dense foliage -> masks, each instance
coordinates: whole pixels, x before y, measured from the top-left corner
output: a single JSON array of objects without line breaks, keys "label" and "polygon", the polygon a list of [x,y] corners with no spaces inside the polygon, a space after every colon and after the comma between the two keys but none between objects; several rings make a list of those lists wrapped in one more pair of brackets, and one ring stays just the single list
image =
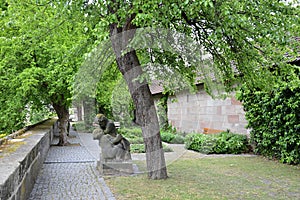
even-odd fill
[{"label": "dense foliage", "polygon": [[198,133],[194,134],[190,134],[186,136],[185,141],[185,145],[187,149],[197,151],[201,153],[209,154],[213,153],[220,154],[237,154],[244,153],[249,151],[249,145],[247,137],[244,135],[236,134],[228,132],[221,132],[223,133],[213,135],[199,134]]},{"label": "dense foliage", "polygon": [[37,1],[25,0],[23,1],[4,1],[3,5],[8,5],[1,9],[0,28],[0,84],[1,88],[0,95],[0,131],[9,132],[17,129],[23,126],[29,114],[32,110],[43,111],[51,105],[55,110],[60,118],[64,117],[68,119],[68,110],[72,101],[72,84],[74,76],[83,59],[83,55],[91,41],[89,39],[91,27],[90,19],[86,18],[82,9],[82,2],[72,3],[68,1]]},{"label": "dense foliage", "polygon": [[180,132],[173,131],[166,129],[168,130],[161,130],[161,140],[164,142],[174,144],[183,144],[184,142],[184,136],[179,133]]},{"label": "dense foliage", "polygon": [[300,87],[300,82],[297,76],[293,76],[281,82],[281,84],[274,86],[273,90],[266,92],[256,89],[244,87],[243,88],[239,99],[243,101],[243,105],[246,112],[246,117],[248,121],[248,126],[251,130],[251,139],[255,146],[255,152],[267,156],[271,158],[275,158],[285,163],[296,164],[300,164]]},{"label": "dense foliage", "polygon": [[[137,127],[132,127],[128,128],[122,128],[118,129],[118,133],[122,135],[124,137],[131,143],[130,147],[131,151],[131,153],[145,153],[145,146],[143,143],[142,131],[141,128]],[[170,148],[166,146],[168,145],[163,144],[163,148],[164,152],[170,152],[173,150]]]},{"label": "dense foliage", "polygon": [[124,137],[128,139],[131,144],[139,144],[143,143],[142,132],[141,128],[137,127],[133,127],[131,128],[122,128],[118,129],[118,133],[122,135]]},{"label": "dense foliage", "polygon": [[[269,83],[277,80],[264,68],[272,63],[284,63],[285,58],[283,55],[288,52],[290,56],[297,57],[296,53],[292,47],[300,45],[291,38],[299,33],[299,14],[298,7],[285,4],[283,1],[272,1],[242,0],[238,1],[220,0],[187,1],[175,0],[165,1],[155,0],[146,2],[140,1],[133,1],[120,3],[120,8],[112,15],[107,19],[112,23],[117,23],[122,24],[132,13],[132,23],[139,27],[143,27],[164,28],[170,30],[175,30],[190,37],[206,51],[211,55],[214,64],[205,69],[205,64],[198,59],[195,53],[200,51],[189,43],[186,38],[177,40],[178,35],[167,34],[161,45],[152,46],[147,43],[142,45],[152,49],[149,54],[154,57],[151,61],[159,64],[169,66],[173,74],[180,74],[192,83],[195,81],[196,76],[195,72],[203,75],[207,86],[211,90],[217,90],[215,83],[226,86],[228,90],[232,89],[236,83],[241,81],[261,88],[268,87]],[[154,35],[154,39],[159,40],[160,38],[155,38],[155,31],[150,33]],[[238,73],[243,76],[235,76]],[[164,34],[158,35],[163,38]],[[210,80],[213,75],[214,81]],[[168,48],[163,48],[165,44]],[[165,69],[161,74],[168,70]]]}]

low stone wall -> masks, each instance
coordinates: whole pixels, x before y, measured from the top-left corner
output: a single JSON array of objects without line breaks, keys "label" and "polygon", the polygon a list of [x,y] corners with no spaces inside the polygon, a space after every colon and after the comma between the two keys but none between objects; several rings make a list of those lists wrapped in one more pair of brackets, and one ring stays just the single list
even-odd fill
[{"label": "low stone wall", "polygon": [[42,166],[48,151],[50,147],[51,141],[55,132],[57,132],[57,126],[56,119],[51,119],[31,128],[25,132],[21,140],[22,144],[15,151],[1,157],[0,158],[0,199],[3,200],[9,199],[16,200],[26,200],[29,196],[32,189],[37,176]]}]

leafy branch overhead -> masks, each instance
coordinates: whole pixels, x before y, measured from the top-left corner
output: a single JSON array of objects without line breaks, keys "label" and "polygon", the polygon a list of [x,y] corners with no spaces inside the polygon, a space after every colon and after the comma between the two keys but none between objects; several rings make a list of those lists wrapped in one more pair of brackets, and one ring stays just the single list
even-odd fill
[{"label": "leafy branch overhead", "polygon": [[[255,85],[262,88],[267,86],[271,81],[275,81],[266,69],[270,66],[276,64],[280,65],[288,60],[293,60],[297,55],[297,49],[299,49],[299,43],[295,42],[293,38],[299,33],[299,7],[295,6],[296,1],[289,4],[282,1],[259,1],[255,0],[229,1],[214,0],[196,1],[180,1],[176,0],[166,1],[155,0],[146,2],[138,1],[134,1],[119,3],[116,9],[113,1],[98,2],[104,7],[108,4],[114,9],[114,13],[105,18],[108,22],[120,24],[125,23],[126,17],[130,16],[133,18],[132,23],[139,27],[163,28],[173,30],[183,33],[193,38],[197,44],[202,46],[208,53],[212,55],[214,65],[217,65],[217,74],[220,74],[221,82],[226,85],[229,91],[239,80],[245,81],[251,85]],[[152,51],[152,56],[161,57],[165,57],[165,52],[155,53],[158,51]],[[190,69],[185,69],[187,73],[194,73],[196,68],[190,67]],[[172,65],[175,59],[167,63]],[[193,66],[199,68],[203,66]],[[265,77],[263,80],[259,77]],[[180,55],[176,56],[180,59]]]},{"label": "leafy branch overhead", "polygon": [[47,1],[34,1],[26,0],[22,1],[5,1],[7,6],[1,10],[1,31],[0,36],[1,50],[0,73],[1,79],[0,83],[2,87],[1,92],[1,131],[6,130],[15,130],[24,125],[26,114],[31,108],[42,109],[50,104],[55,105],[59,104],[67,109],[70,105],[72,98],[71,93],[74,76],[82,62],[84,53],[92,42],[89,37],[92,26],[92,19],[89,19],[84,16],[84,11],[78,8],[82,7],[82,3],[72,3],[60,1],[55,2]]}]

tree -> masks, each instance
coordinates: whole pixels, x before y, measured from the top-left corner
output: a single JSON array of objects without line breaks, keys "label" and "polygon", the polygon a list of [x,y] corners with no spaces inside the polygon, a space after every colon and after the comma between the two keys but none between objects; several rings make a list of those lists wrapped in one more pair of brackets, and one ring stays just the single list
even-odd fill
[{"label": "tree", "polygon": [[[157,51],[150,51],[155,58],[154,62],[161,60],[156,58],[162,58],[170,64],[178,63],[172,70],[183,74],[193,85],[200,72],[210,91],[214,88],[208,84],[226,85],[226,91],[231,91],[241,82],[246,82],[250,85],[256,85],[262,88],[277,80],[265,69],[271,64],[276,63],[285,68],[284,64],[285,59],[283,55],[287,53],[291,56],[296,56],[294,50],[300,44],[294,43],[291,39],[300,28],[295,25],[300,23],[296,6],[279,1],[275,2],[259,0],[251,1],[246,0],[238,1],[222,0],[184,1],[174,0],[168,1],[154,0],[146,2],[142,1],[124,1],[112,0],[95,2],[101,12],[103,21],[101,31],[109,31],[112,45],[118,67],[127,83],[137,111],[137,121],[142,126],[147,155],[147,164],[149,172],[149,178],[158,179],[167,177],[163,154],[160,150],[161,146],[158,124],[151,95],[146,80],[138,82],[143,73],[137,51],[131,45],[136,35],[136,29],[143,27],[162,28],[183,33],[194,41],[192,46],[196,44],[202,48],[193,48],[185,47],[176,34],[166,34],[166,42],[173,41],[168,47],[180,49],[180,45],[183,45],[184,56],[180,55],[179,51],[175,52],[176,59],[168,60],[166,55],[170,54],[162,47],[164,43],[156,46]],[[205,63],[186,52],[200,51],[201,50],[208,52],[212,58],[213,65],[208,65],[207,69],[203,71]],[[212,75],[206,73],[212,70]],[[170,56],[175,56],[173,51]]]},{"label": "tree", "polygon": [[104,71],[98,83],[97,82],[96,96],[98,113],[102,113],[109,118],[113,118],[112,97],[114,89],[118,83],[121,79],[122,78],[120,73],[118,69],[114,63],[113,65]]},{"label": "tree", "polygon": [[[66,129],[69,117],[68,110],[72,101],[72,85],[77,68],[81,64],[83,55],[90,43],[89,39],[91,27],[91,24],[84,15],[83,8],[83,2],[57,1],[58,2],[46,1],[36,1],[27,0],[19,2],[8,1],[9,7],[4,13],[3,23],[1,35],[1,66],[1,84],[6,85],[3,91],[2,101],[7,109],[2,113],[10,113],[12,117],[5,115],[2,119],[4,122],[23,123],[27,112],[28,105],[35,105],[35,107],[39,107],[51,104],[57,113],[59,120],[60,136],[59,145],[63,145],[67,144]],[[12,125],[3,128],[12,128]],[[11,73],[5,73],[8,69]]]}]

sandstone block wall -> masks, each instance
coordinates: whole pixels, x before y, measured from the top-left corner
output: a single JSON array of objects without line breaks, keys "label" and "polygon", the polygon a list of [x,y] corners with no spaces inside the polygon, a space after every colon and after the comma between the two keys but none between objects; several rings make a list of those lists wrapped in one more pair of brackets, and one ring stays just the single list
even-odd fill
[{"label": "sandstone block wall", "polygon": [[242,106],[240,102],[233,97],[227,98],[224,100],[214,99],[207,94],[203,88],[203,86],[199,86],[199,90],[196,94],[192,94],[187,91],[181,92],[176,94],[175,96],[169,97],[168,104],[168,119],[170,124],[175,127],[180,131],[188,133],[197,132],[202,133],[204,128],[208,128],[222,130],[229,130],[236,133],[247,134],[248,132],[246,128],[247,122],[245,118],[245,113]]}]

